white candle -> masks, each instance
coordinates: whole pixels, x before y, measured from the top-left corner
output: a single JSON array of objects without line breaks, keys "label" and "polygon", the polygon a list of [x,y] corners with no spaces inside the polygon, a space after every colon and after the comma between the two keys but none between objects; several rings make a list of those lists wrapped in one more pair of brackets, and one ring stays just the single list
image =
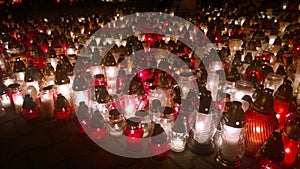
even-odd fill
[{"label": "white candle", "polygon": [[53,95],[49,93],[43,93],[45,94],[41,95],[41,113],[46,115],[48,117],[53,117],[54,115],[54,108],[55,110],[54,104]]},{"label": "white candle", "polygon": [[197,142],[202,143],[208,142],[211,137],[213,133],[212,132],[213,114],[209,114],[197,113],[196,115],[196,119],[194,133],[194,138]]},{"label": "white candle", "polygon": [[76,112],[77,110],[77,109],[79,106],[80,102],[85,102],[87,104],[89,103],[89,99],[88,90],[84,90],[82,91],[74,91],[72,92],[73,96],[73,101]]},{"label": "white candle", "polygon": [[11,103],[9,96],[7,94],[3,94],[1,97],[1,103],[3,108],[7,108],[10,107]]},{"label": "white candle", "polygon": [[21,92],[17,92],[12,95],[12,96],[15,107],[16,113],[18,113],[18,115],[21,111],[23,103],[23,99],[24,100],[22,96]]},{"label": "white candle", "polygon": [[222,140],[221,151],[222,155],[225,159],[230,161],[234,161],[238,158],[239,152],[238,142],[239,142],[241,131],[242,133],[243,128],[235,128],[230,126],[224,125],[222,136]]}]

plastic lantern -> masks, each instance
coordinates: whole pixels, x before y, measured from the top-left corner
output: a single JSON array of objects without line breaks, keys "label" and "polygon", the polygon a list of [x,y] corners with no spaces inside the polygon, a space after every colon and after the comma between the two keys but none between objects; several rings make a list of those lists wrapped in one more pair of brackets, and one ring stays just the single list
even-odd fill
[{"label": "plastic lantern", "polygon": [[93,114],[90,121],[89,126],[89,136],[94,140],[101,141],[105,139],[108,135],[108,129],[104,119],[103,118],[99,111],[95,110]]},{"label": "plastic lantern", "polygon": [[300,119],[299,115],[296,115],[296,117],[288,121],[288,122],[283,131],[283,135],[282,139],[284,144],[284,155],[285,153],[284,164],[285,166],[290,167],[294,165],[297,158],[299,158],[300,148]]},{"label": "plastic lantern", "polygon": [[22,91],[26,91],[29,86],[35,86],[33,87],[37,90],[37,94],[39,93],[40,89],[38,81],[35,80],[32,74],[28,75],[29,74],[25,73],[24,83],[22,85]]},{"label": "plastic lantern", "polygon": [[168,138],[164,130],[160,125],[161,124],[155,124],[153,131],[152,136],[149,141],[148,147],[150,152],[153,156],[151,158],[154,162],[159,163],[163,163],[167,158],[169,151],[170,146],[169,148]]},{"label": "plastic lantern", "polygon": [[253,92],[254,92],[253,89],[253,84],[251,82],[243,80],[238,80],[235,84],[235,91],[233,96],[235,96],[231,99],[234,101],[241,101],[242,98],[246,95],[252,96]]},{"label": "plastic lantern", "polygon": [[262,61],[261,56],[256,56],[254,60],[250,66],[249,64],[249,66],[246,70],[245,78],[246,80],[250,78],[251,74],[253,74],[254,73],[260,82],[264,82],[264,78],[262,72],[263,74],[262,69]]},{"label": "plastic lantern", "polygon": [[3,84],[1,84],[0,87],[0,96],[1,94],[0,98],[1,97],[0,99],[1,103],[1,107],[4,108],[9,108],[11,105],[11,101],[9,96],[8,95],[9,91],[8,87],[7,87]]},{"label": "plastic lantern", "polygon": [[150,105],[149,114],[150,112],[150,117],[151,121],[155,123],[159,123],[161,118],[160,119],[161,113],[162,108],[161,103],[158,99],[154,99]]},{"label": "plastic lantern", "polygon": [[94,86],[101,86],[99,85],[107,86],[107,83],[103,74],[98,74],[94,75]]},{"label": "plastic lantern", "polygon": [[53,117],[54,115],[54,111],[55,107],[54,102],[54,93],[52,87],[54,86],[46,86],[48,87],[44,87],[42,91],[40,93],[40,102],[41,114],[42,114],[46,117]]},{"label": "plastic lantern", "polygon": [[90,122],[91,117],[89,111],[89,109],[85,102],[81,102],[80,101],[79,106],[76,113],[77,115],[77,117],[75,123],[77,127],[80,134],[85,134],[85,130],[89,129],[88,128],[88,125]]},{"label": "plastic lantern", "polygon": [[221,136],[222,142],[216,160],[221,164],[226,167],[235,168],[237,168],[241,166],[241,160],[244,154],[245,148],[244,150],[245,145],[244,142],[245,130],[245,126],[246,120],[244,115],[244,111],[243,111],[241,102],[235,101],[233,101],[231,106],[229,110],[225,113],[221,123]]},{"label": "plastic lantern", "polygon": [[88,104],[89,103],[89,99],[88,86],[86,80],[81,73],[77,73],[72,86],[72,94],[73,102],[75,110],[76,112],[80,102],[84,102]]},{"label": "plastic lantern", "polygon": [[39,113],[39,108],[37,104],[33,98],[28,94],[26,94],[24,99],[21,111],[21,115],[24,119],[29,120],[31,120],[37,118],[37,117]]},{"label": "plastic lantern", "polygon": [[56,70],[58,59],[56,53],[56,52],[53,48],[49,48],[47,52],[47,59],[46,59],[48,64],[49,62],[55,70]]},{"label": "plastic lantern", "polygon": [[118,73],[117,80],[116,79],[117,87],[117,91],[123,90],[125,87],[126,73],[124,69],[120,69]]},{"label": "plastic lantern", "polygon": [[180,86],[182,90],[182,97],[185,99],[186,98],[188,93],[190,90],[191,89],[194,87],[192,82],[194,77],[193,78],[193,74],[189,72],[184,72],[180,73],[178,82],[178,86]]},{"label": "plastic lantern", "polygon": [[72,110],[70,105],[68,101],[62,94],[58,94],[56,99],[55,108],[55,115],[57,119],[66,119],[70,118],[70,117],[72,114]]},{"label": "plastic lantern", "polygon": [[26,66],[22,60],[19,59],[21,58],[16,58],[16,61],[14,63],[14,70],[13,68],[14,75],[17,81],[17,83],[18,81],[21,85],[24,81]]},{"label": "plastic lantern", "polygon": [[258,165],[257,168],[264,169],[283,169],[282,162],[284,159],[284,147],[283,143],[281,139],[282,134],[275,132],[273,132],[271,136],[266,140],[260,148],[256,155],[256,160],[258,161]]},{"label": "plastic lantern", "polygon": [[16,91],[18,92],[12,94],[12,97],[16,113],[19,113],[17,114],[21,113],[21,110],[23,102],[24,98],[23,100],[22,93],[20,91]]},{"label": "plastic lantern", "polygon": [[269,73],[266,78],[264,84],[266,88],[269,88],[275,91],[277,91],[278,87],[282,84],[284,79],[283,80],[283,76],[273,73]]},{"label": "plastic lantern", "polygon": [[71,94],[70,79],[67,75],[65,71],[64,70],[63,66],[61,62],[58,62],[56,70],[55,79],[55,89],[57,94],[61,93],[68,101],[70,105],[71,103]]},{"label": "plastic lantern", "polygon": [[162,111],[163,110],[160,116],[160,122],[161,128],[162,126],[164,130],[169,137],[170,130],[171,132],[171,127],[174,121],[174,110],[170,107],[162,107]]},{"label": "plastic lantern", "polygon": [[115,136],[121,136],[123,133],[123,129],[125,124],[125,120],[122,114],[116,109],[113,109],[109,111],[108,121],[107,119],[109,126],[109,131],[110,135]]},{"label": "plastic lantern", "polygon": [[47,63],[46,66],[45,70],[44,75],[46,81],[46,85],[54,85],[55,83],[54,84],[55,78],[55,72],[54,67],[50,64],[52,63]]},{"label": "plastic lantern", "polygon": [[118,71],[119,69],[115,60],[111,53],[108,53],[105,59],[104,58],[105,71],[107,79],[108,87],[109,92],[112,94],[116,93],[116,80],[118,75]]},{"label": "plastic lantern", "polygon": [[106,86],[100,85],[102,86],[97,86],[96,89],[95,93],[96,97],[97,104],[96,107],[104,117],[105,119],[108,113],[108,111],[107,107],[108,109],[110,102],[111,104],[111,97],[106,89]]},{"label": "plastic lantern", "polygon": [[284,82],[278,89],[275,93],[274,96],[275,96],[274,101],[274,110],[276,114],[276,118],[278,119],[279,127],[280,131],[281,130],[284,128],[284,124],[286,120],[286,118],[289,113],[289,109],[292,97],[293,97],[293,93],[292,82],[286,79]]},{"label": "plastic lantern", "polygon": [[142,149],[142,139],[144,132],[144,131],[141,125],[141,121],[139,118],[135,117],[132,117],[126,120],[127,121],[126,126],[124,130],[124,135],[127,136],[127,150],[131,152],[135,152],[143,150]]},{"label": "plastic lantern", "polygon": [[215,117],[217,112],[216,111],[214,105],[213,107],[214,102],[212,102],[211,92],[207,90],[203,92],[202,92],[200,96],[200,101],[199,110],[200,111],[196,112],[195,123],[190,133],[189,139],[187,143],[188,148],[194,153],[203,155],[206,154],[211,154],[214,150],[214,146],[212,138],[216,130]]},{"label": "plastic lantern", "polygon": [[136,112],[135,115],[137,117],[141,120],[141,127],[142,127],[144,131],[143,136],[144,138],[148,136],[149,135],[149,131],[151,127],[151,122],[150,117],[148,111],[144,110],[140,110]]},{"label": "plastic lantern", "polygon": [[91,63],[92,64],[90,68],[89,69],[90,72],[92,76],[94,76],[98,74],[103,74],[105,73],[104,70],[103,66],[101,64],[103,58],[102,57],[102,56],[96,53],[95,52],[92,56]]},{"label": "plastic lantern", "polygon": [[181,152],[185,150],[185,145],[187,141],[188,135],[188,133],[186,121],[183,115],[179,114],[176,119],[174,124],[172,126],[169,137],[170,137],[170,148],[175,152]]},{"label": "plastic lantern", "polygon": [[277,120],[274,111],[274,105],[273,90],[266,88],[265,91],[260,94],[251,106],[249,110],[245,112],[246,122],[246,130],[247,130],[245,139],[246,147],[246,153],[249,155],[253,155],[257,152],[259,148],[268,137],[271,136],[272,132],[276,129],[277,125]]}]

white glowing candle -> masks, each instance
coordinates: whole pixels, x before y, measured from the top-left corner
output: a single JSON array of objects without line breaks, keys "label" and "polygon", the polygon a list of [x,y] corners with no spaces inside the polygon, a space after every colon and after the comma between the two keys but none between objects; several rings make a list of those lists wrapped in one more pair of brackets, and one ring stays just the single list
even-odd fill
[{"label": "white glowing candle", "polygon": [[55,110],[54,104],[53,93],[48,91],[44,91],[46,92],[42,92],[40,97],[41,101],[41,113],[46,115],[48,117],[53,117],[54,115],[54,108]]},{"label": "white glowing candle", "polygon": [[214,116],[213,114],[209,114],[197,113],[196,115],[196,119],[194,133],[194,138],[197,142],[202,143],[204,143],[210,140],[212,134],[213,134],[211,130],[212,130],[213,116]]},{"label": "white glowing candle", "polygon": [[24,98],[23,100],[22,93],[18,91],[19,92],[14,93],[12,96],[16,112],[18,114],[20,113],[22,108],[23,102]]},{"label": "white glowing candle", "polygon": [[56,87],[56,92],[57,94],[61,93],[68,101],[70,103],[72,103],[71,94],[71,89],[70,84],[61,84],[63,85],[58,85],[54,86]]},{"label": "white glowing candle", "polygon": [[227,159],[225,160],[233,161],[238,157],[239,153],[238,143],[240,138],[240,135],[243,129],[244,128],[235,128],[230,126],[224,125],[222,136],[222,141],[221,150],[223,158]]},{"label": "white glowing candle", "polygon": [[9,96],[7,94],[3,94],[2,96],[1,94],[1,103],[3,108],[7,108],[10,107],[11,103]]}]

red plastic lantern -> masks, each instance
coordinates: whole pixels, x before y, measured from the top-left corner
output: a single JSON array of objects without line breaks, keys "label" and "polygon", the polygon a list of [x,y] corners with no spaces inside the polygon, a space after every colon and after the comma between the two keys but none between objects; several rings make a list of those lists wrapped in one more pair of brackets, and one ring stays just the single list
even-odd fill
[{"label": "red plastic lantern", "polygon": [[256,168],[263,169],[283,169],[282,162],[284,158],[284,148],[283,143],[281,139],[281,134],[276,132],[273,132],[273,133],[264,143],[260,148],[257,154],[256,153],[256,158],[259,166]]},{"label": "red plastic lantern", "polygon": [[142,149],[142,139],[144,131],[142,127],[141,126],[141,121],[139,118],[135,117],[130,117],[132,118],[127,119],[127,123],[125,128],[124,133],[127,137],[127,150],[133,152],[141,151]]},{"label": "red plastic lantern", "polygon": [[284,165],[288,166],[292,166],[294,164],[298,154],[300,153],[300,117],[298,116],[296,116],[296,117],[288,122],[284,130],[282,139],[284,144],[284,150],[285,156],[284,161]]},{"label": "red plastic lantern", "polygon": [[246,143],[246,153],[250,155],[254,155],[267,138],[271,136],[272,132],[276,129],[277,124],[277,120],[275,116],[274,109],[274,108],[273,90],[267,88],[264,92],[260,94],[253,104],[252,104],[250,109],[245,113],[246,123],[246,131],[247,129],[245,141]]},{"label": "red plastic lantern", "polygon": [[286,120],[286,118],[289,113],[289,109],[292,97],[293,97],[293,90],[291,81],[287,80],[284,81],[284,82],[278,89],[275,93],[274,96],[275,96],[274,103],[274,110],[276,113],[276,117],[278,120],[280,130],[282,130],[284,128],[284,124]]}]

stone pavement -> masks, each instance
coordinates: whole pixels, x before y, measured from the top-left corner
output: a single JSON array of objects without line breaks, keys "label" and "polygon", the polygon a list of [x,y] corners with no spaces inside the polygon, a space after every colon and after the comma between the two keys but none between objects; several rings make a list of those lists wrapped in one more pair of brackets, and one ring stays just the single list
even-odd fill
[{"label": "stone pavement", "polygon": [[[220,168],[214,161],[215,154],[205,157],[198,156],[187,150],[181,153],[170,152],[166,161],[162,164],[156,164],[152,162],[150,158],[138,159],[134,159],[122,157],[112,154],[104,150],[92,141],[88,136],[79,134],[73,119],[65,121],[59,121],[53,118],[51,119],[39,119],[29,123],[24,121],[20,115],[9,109],[5,118],[0,119],[0,169],[97,169],[152,169],[210,169]],[[244,168],[250,168],[251,160],[247,159]]]}]

